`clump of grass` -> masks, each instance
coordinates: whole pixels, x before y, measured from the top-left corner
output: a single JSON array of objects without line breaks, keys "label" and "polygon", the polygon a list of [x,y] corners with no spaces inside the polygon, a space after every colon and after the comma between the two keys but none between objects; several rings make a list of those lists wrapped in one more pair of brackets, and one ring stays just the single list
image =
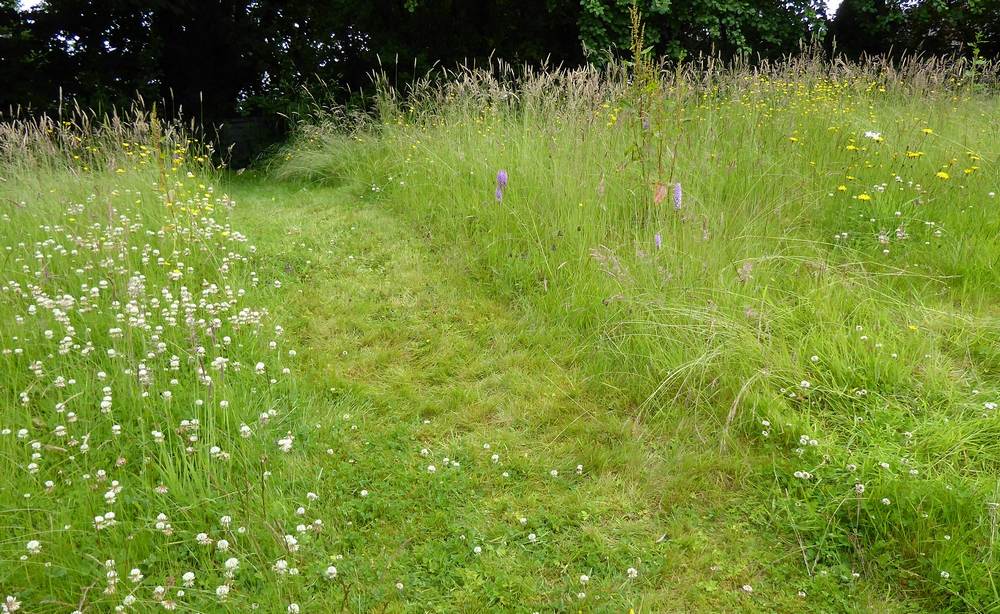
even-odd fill
[{"label": "clump of grass", "polygon": [[[284,152],[276,171],[283,176],[353,182],[362,196],[408,216],[429,235],[464,252],[471,276],[549,321],[575,329],[584,362],[601,383],[627,393],[631,403],[620,409],[647,424],[668,424],[695,413],[715,442],[704,454],[727,455],[736,447],[751,447],[771,460],[756,466],[752,483],[744,485],[758,528],[783,534],[808,574],[863,575],[935,608],[988,610],[1000,603],[996,589],[997,461],[998,346],[996,236],[1000,235],[998,139],[995,67],[977,73],[977,88],[969,87],[965,62],[909,59],[896,66],[877,59],[856,65],[808,56],[776,64],[723,66],[710,60],[680,67],[651,66],[645,78],[631,82],[621,68],[515,72],[509,65],[446,72],[415,85],[407,97],[389,90],[380,97],[378,115],[350,134],[340,126],[314,126]],[[510,176],[501,202],[493,196],[498,168]],[[679,183],[683,195],[676,207],[670,195]]]}]

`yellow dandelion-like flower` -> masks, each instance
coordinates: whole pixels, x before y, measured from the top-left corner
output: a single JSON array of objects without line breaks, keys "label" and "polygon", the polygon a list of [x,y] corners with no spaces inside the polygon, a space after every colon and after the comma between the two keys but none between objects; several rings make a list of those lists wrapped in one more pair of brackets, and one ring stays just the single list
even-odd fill
[{"label": "yellow dandelion-like flower", "polygon": [[844,192],[848,191],[847,190],[847,186],[845,185],[840,185],[837,187],[837,191]]},{"label": "yellow dandelion-like flower", "polygon": [[863,193],[861,194],[856,196],[857,199],[863,201],[871,201],[872,197],[868,194],[867,193]]},{"label": "yellow dandelion-like flower", "polygon": [[909,158],[918,158],[923,156],[925,152],[919,151],[907,151],[906,153],[906,157]]},{"label": "yellow dandelion-like flower", "polygon": [[950,175],[946,172],[942,171],[938,171],[935,176],[943,180],[946,180],[950,178]]},{"label": "yellow dandelion-like flower", "polygon": [[921,132],[926,135],[934,134],[933,133],[933,129],[926,127],[927,128],[923,128]]}]

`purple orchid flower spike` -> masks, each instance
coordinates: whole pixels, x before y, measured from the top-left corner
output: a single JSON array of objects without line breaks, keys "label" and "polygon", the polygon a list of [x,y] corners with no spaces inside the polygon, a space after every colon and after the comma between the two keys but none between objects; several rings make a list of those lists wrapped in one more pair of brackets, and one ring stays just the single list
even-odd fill
[{"label": "purple orchid flower spike", "polygon": [[503,191],[506,187],[508,183],[508,174],[504,169],[500,169],[497,174],[496,179],[496,183],[497,185],[495,195],[497,202],[501,202],[503,198]]},{"label": "purple orchid flower spike", "polygon": [[654,235],[654,243],[657,250],[661,249],[662,245],[662,236],[659,232]]},{"label": "purple orchid flower spike", "polygon": [[680,182],[677,182],[674,187],[673,201],[675,210],[680,211],[682,204],[682,188]]}]

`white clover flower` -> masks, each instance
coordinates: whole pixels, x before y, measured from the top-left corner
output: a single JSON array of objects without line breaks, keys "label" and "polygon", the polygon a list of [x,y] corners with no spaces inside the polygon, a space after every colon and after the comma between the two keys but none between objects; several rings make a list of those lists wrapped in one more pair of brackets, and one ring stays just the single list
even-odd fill
[{"label": "white clover flower", "polygon": [[230,544],[228,540],[224,539],[221,539],[216,542],[216,548],[220,551],[228,551]]},{"label": "white clover flower", "polygon": [[300,612],[300,608],[298,604],[296,603],[290,603],[287,609],[287,613],[290,614],[299,614]]},{"label": "white clover flower", "polygon": [[220,600],[224,600],[228,595],[230,591],[230,587],[227,585],[219,585],[215,590],[216,597]]},{"label": "white clover flower", "polygon": [[337,577],[337,568],[334,566],[328,566],[324,573],[325,579],[332,580]]},{"label": "white clover flower", "polygon": [[136,584],[140,583],[143,580],[144,576],[139,568],[134,568],[129,572],[128,577],[130,581]]},{"label": "white clover flower", "polygon": [[37,540],[31,540],[26,543],[26,548],[29,554],[34,555],[41,553],[41,543]]},{"label": "white clover flower", "polygon": [[629,567],[627,570],[627,575],[629,579],[634,579],[638,577],[639,573],[637,569],[633,567]]},{"label": "white clover flower", "polygon": [[183,586],[190,588],[194,586],[195,580],[195,574],[190,571],[183,573],[182,578]]},{"label": "white clover flower", "polygon": [[239,561],[236,557],[231,557],[225,561],[224,565],[227,570],[234,571],[238,569],[239,565]]},{"label": "white clover flower", "polygon": [[107,512],[102,516],[94,516],[94,526],[96,530],[102,530],[116,524],[116,521],[114,512]]},{"label": "white clover flower", "polygon": [[590,580],[589,576],[585,574],[582,574],[579,578],[579,580],[582,585],[586,585]]}]

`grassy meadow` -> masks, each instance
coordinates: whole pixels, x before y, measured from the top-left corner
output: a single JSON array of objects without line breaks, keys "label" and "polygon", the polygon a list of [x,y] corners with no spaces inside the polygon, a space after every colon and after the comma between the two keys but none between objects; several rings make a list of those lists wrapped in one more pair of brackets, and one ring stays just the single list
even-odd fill
[{"label": "grassy meadow", "polygon": [[999,610],[997,525],[1000,500],[1000,199],[1000,109],[994,66],[934,61],[831,63],[806,57],[754,68],[706,63],[666,69],[642,59],[625,68],[523,71],[505,65],[443,73],[396,92],[381,80],[372,112],[317,111],[265,165],[241,174],[212,168],[210,152],[175,125],[139,111],[127,120],[17,121],[0,126],[2,242],[0,453],[10,469],[0,480],[0,594],[7,612],[191,611],[196,612],[463,611],[570,612],[779,611],[986,612]]}]

